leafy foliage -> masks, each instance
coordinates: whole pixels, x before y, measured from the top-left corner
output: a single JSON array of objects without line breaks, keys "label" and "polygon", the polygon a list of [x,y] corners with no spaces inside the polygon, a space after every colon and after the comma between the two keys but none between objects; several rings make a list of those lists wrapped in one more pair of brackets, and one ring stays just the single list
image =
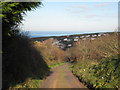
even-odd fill
[{"label": "leafy foliage", "polygon": [[51,65],[49,65],[49,69],[50,67],[51,69],[59,66],[65,64],[64,62],[60,62],[62,63],[58,63]]},{"label": "leafy foliage", "polygon": [[31,11],[31,10],[36,8],[37,7],[42,3],[40,2],[3,2],[1,3],[2,9],[2,16],[1,14],[2,18],[2,23],[3,35],[9,35],[9,36],[13,34],[12,28],[18,27],[18,26],[21,22],[23,20],[23,16],[25,15],[27,11]]},{"label": "leafy foliage", "polygon": [[25,81],[29,78],[33,79],[32,78],[40,80],[44,78],[47,74],[49,70],[49,69],[46,63],[42,57],[39,51],[37,51],[30,39],[26,35],[26,34],[21,33],[19,28],[19,25],[23,19],[23,16],[27,13],[25,12],[30,11],[41,5],[41,2],[4,2],[0,3],[0,8],[1,6],[0,10],[2,10],[2,14],[1,13],[0,17],[2,17],[2,41],[3,39],[2,46],[2,53],[3,51],[2,58],[2,77],[3,75],[2,84],[2,88],[5,89],[10,88],[8,87],[13,87],[16,85]]},{"label": "leafy foliage", "polygon": [[88,85],[89,88],[120,88],[120,84],[119,86],[120,80],[120,56],[119,59],[117,55],[116,57],[108,58],[105,59],[99,63],[96,63],[92,61],[93,62],[90,62],[86,60],[84,62],[80,62],[72,66],[71,69],[76,76],[84,83]]}]

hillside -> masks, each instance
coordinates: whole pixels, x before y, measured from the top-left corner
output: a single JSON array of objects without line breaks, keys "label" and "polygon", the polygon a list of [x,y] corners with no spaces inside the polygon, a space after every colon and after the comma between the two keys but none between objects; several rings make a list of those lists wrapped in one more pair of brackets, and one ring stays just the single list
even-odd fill
[{"label": "hillside", "polygon": [[68,48],[72,47],[75,41],[76,42],[80,40],[86,40],[88,38],[92,40],[96,39],[98,37],[105,36],[110,34],[113,32],[107,32],[105,33],[95,33],[81,34],[70,35],[62,36],[54,36],[46,37],[42,37],[30,38],[34,41],[38,41],[42,42],[48,39],[56,39],[57,41],[53,43],[55,44],[61,48],[61,49],[66,50]]}]

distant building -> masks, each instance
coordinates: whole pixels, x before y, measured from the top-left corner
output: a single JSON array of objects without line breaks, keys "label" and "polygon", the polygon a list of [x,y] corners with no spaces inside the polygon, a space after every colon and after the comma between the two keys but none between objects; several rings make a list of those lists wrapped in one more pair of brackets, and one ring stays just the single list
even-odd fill
[{"label": "distant building", "polygon": [[92,35],[92,37],[96,37],[98,35]]},{"label": "distant building", "polygon": [[99,37],[103,35],[102,34],[98,34]]},{"label": "distant building", "polygon": [[55,38],[48,38],[52,40]]},{"label": "distant building", "polygon": [[80,36],[80,38],[84,38],[86,36]]},{"label": "distant building", "polygon": [[87,38],[91,36],[89,35],[84,36]]},{"label": "distant building", "polygon": [[76,36],[75,38],[78,39],[80,37]]},{"label": "distant building", "polygon": [[68,47],[71,47],[72,45],[73,44],[68,44]]},{"label": "distant building", "polygon": [[97,38],[91,38],[91,40],[95,40]]},{"label": "distant building", "polygon": [[105,36],[109,34],[104,34],[106,33],[102,34]]},{"label": "distant building", "polygon": [[86,40],[86,38],[81,39],[84,40]]},{"label": "distant building", "polygon": [[80,39],[74,39],[74,41],[78,41]]},{"label": "distant building", "polygon": [[63,41],[67,41],[69,39],[66,38],[64,39],[63,40]]}]

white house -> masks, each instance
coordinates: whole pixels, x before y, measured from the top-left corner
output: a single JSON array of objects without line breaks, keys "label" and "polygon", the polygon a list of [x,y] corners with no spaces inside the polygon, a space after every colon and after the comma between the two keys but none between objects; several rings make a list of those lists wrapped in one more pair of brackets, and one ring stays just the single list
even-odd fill
[{"label": "white house", "polygon": [[69,39],[65,38],[64,41],[67,41]]},{"label": "white house", "polygon": [[86,40],[86,38],[81,39],[84,40]]},{"label": "white house", "polygon": [[102,34],[98,34],[99,37],[103,35]]},{"label": "white house", "polygon": [[84,38],[86,36],[80,36],[80,38]]},{"label": "white house", "polygon": [[97,38],[91,38],[91,40],[95,40]]},{"label": "white house", "polygon": [[78,39],[80,37],[76,36],[75,38]]},{"label": "white house", "polygon": [[74,39],[74,41],[78,41],[78,39]]},{"label": "white house", "polygon": [[86,35],[86,38],[90,37],[90,35]]},{"label": "white house", "polygon": [[92,35],[92,37],[96,37],[98,35]]},{"label": "white house", "polygon": [[71,47],[72,45],[73,44],[68,44],[68,47]]}]

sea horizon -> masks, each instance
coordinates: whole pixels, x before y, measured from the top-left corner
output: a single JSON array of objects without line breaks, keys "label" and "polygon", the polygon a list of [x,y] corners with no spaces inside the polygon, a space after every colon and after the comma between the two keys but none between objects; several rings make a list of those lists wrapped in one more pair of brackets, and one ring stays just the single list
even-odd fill
[{"label": "sea horizon", "polygon": [[79,31],[26,31],[28,32],[28,36],[31,38],[39,37],[43,37],[56,36],[64,36],[69,35],[82,34],[86,34],[89,33],[87,34],[92,33],[100,33],[111,32],[113,31],[92,31],[88,32],[90,31],[86,32],[88,31],[83,32]]}]

